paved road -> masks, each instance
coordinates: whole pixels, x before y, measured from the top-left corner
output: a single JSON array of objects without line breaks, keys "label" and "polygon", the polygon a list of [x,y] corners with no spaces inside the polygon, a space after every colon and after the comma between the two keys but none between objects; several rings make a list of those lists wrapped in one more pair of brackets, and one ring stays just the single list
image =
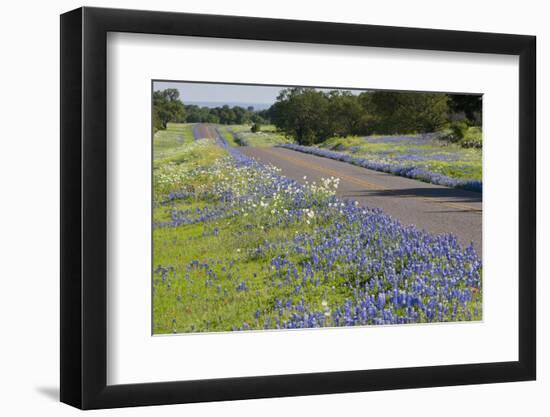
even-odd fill
[{"label": "paved road", "polygon": [[[472,241],[477,252],[481,257],[482,251],[482,194],[458,189],[443,187],[367,169],[342,162],[281,148],[265,148],[239,147],[242,153],[264,163],[272,164],[281,169],[281,174],[303,183],[306,175],[309,182],[332,176],[340,178],[340,183],[337,193],[342,198],[358,201],[360,205],[379,208],[391,216],[398,219],[404,224],[411,224],[435,234],[450,233],[454,234],[462,245],[467,247]],[[195,138],[216,138],[218,134],[213,125],[199,124],[194,127]]]},{"label": "paved road", "polygon": [[356,200],[360,205],[380,208],[386,213],[398,219],[404,224],[413,224],[420,228],[436,234],[453,233],[464,247],[472,242],[478,254],[482,255],[482,194],[458,189],[443,187],[367,169],[342,162],[281,148],[262,148],[242,147],[238,149],[245,154],[261,162],[275,165],[281,169],[281,174],[303,183],[306,175],[308,181],[318,181],[323,177],[337,176],[341,180],[337,193],[342,198]]},{"label": "paved road", "polygon": [[193,126],[193,133],[195,140],[197,140],[203,138],[213,138],[213,139],[217,138],[217,132],[215,126],[209,124],[205,124],[201,123]]}]

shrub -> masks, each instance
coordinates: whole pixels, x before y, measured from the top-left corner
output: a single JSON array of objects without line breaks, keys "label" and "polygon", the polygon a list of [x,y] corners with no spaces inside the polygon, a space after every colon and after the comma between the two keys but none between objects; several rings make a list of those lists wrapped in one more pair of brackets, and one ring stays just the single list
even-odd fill
[{"label": "shrub", "polygon": [[455,143],[465,148],[482,148],[482,131],[480,127],[470,125],[462,120],[461,122],[454,122],[449,126],[449,130],[440,137],[440,139],[451,143]]},{"label": "shrub", "polygon": [[450,125],[450,128],[454,137],[458,141],[464,138],[469,126],[466,122],[460,121],[462,122],[455,122]]},{"label": "shrub", "polygon": [[261,129],[261,125],[258,123],[254,123],[251,127],[251,129],[250,129],[252,133],[256,133],[260,131]]},{"label": "shrub", "polygon": [[467,128],[461,141],[460,142],[460,146],[467,148],[482,148],[482,132],[481,128],[474,126]]}]

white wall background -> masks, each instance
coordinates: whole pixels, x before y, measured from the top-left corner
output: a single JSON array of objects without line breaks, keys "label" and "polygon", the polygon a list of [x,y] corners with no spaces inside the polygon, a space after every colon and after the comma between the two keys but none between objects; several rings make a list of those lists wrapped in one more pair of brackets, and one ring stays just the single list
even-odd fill
[{"label": "white wall background", "polygon": [[[82,5],[77,1],[61,0],[54,3],[33,1],[4,2],[0,19],[1,92],[0,111],[2,130],[0,173],[0,228],[2,271],[0,310],[2,337],[0,345],[0,409],[3,415],[76,415],[77,411],[58,402],[59,272],[59,14]],[[547,415],[550,410],[547,394],[550,390],[550,367],[548,359],[550,340],[550,306],[542,296],[550,291],[548,277],[550,269],[543,258],[550,249],[550,220],[540,213],[550,210],[549,192],[542,189],[550,178],[550,165],[541,166],[550,156],[550,148],[542,139],[550,133],[550,123],[543,119],[550,95],[550,87],[542,73],[548,73],[550,33],[543,2],[532,0],[518,2],[462,0],[451,4],[439,1],[412,1],[359,2],[348,0],[326,3],[289,0],[262,2],[255,0],[204,0],[197,2],[170,0],[147,1],[143,0],[103,1],[87,0],[86,5],[99,6],[334,21],[388,25],[533,34],[538,36],[538,87],[539,237],[538,378],[536,382],[321,396],[101,411],[93,415],[169,416],[182,414],[204,416],[311,415],[332,416],[344,413],[420,416],[509,415]]]}]

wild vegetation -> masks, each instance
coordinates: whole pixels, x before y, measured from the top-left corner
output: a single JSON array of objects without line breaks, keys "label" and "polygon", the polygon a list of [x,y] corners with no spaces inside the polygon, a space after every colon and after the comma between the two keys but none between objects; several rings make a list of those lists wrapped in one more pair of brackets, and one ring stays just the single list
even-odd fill
[{"label": "wild vegetation", "polygon": [[167,89],[159,91],[153,91],[153,100],[152,123],[154,132],[159,130],[166,129],[168,122],[180,123],[185,122],[185,108],[180,99],[179,91],[176,89]]},{"label": "wild vegetation", "polygon": [[[348,91],[337,90],[326,92],[309,88],[291,88],[282,90],[275,103],[269,110],[269,115],[273,123],[278,129],[294,139],[298,144],[307,146],[321,143],[332,137],[344,137],[352,135],[365,136],[376,134],[389,135],[405,135],[436,132],[451,128],[453,133],[463,135],[469,126],[479,126],[481,107],[481,96],[461,96],[439,93],[380,91],[367,91],[356,95]],[[463,117],[460,124],[454,123],[453,118]],[[479,138],[481,142],[481,131],[478,127]]]},{"label": "wild vegetation", "polygon": [[276,127],[272,125],[262,125],[255,124],[251,125],[238,125],[220,126],[219,131],[230,144],[235,144],[238,146],[251,146],[260,147],[273,146],[291,143],[292,139],[276,129]]},{"label": "wild vegetation", "polygon": [[252,105],[246,108],[239,106],[232,106],[226,105],[210,108],[190,104],[184,105],[186,112],[185,121],[189,123],[207,123],[227,125],[240,125],[257,124],[259,125],[267,123],[266,115],[266,111],[256,111]]},{"label": "wild vegetation", "polygon": [[465,147],[440,138],[445,133],[433,134],[398,136],[373,136],[361,137],[357,136],[339,137],[333,137],[316,146],[305,146],[294,144],[284,144],[278,145],[298,151],[341,161],[371,169],[411,178],[439,185],[461,188],[482,192],[482,153],[480,148],[474,147]]},{"label": "wild vegetation", "polygon": [[444,132],[440,139],[466,147],[482,148],[481,127],[481,96],[440,93],[382,91],[365,91],[357,94],[344,90],[325,91],[309,88],[288,88],[281,91],[275,103],[267,110],[257,111],[251,106],[246,108],[238,106],[231,107],[227,105],[211,108],[188,104],[184,104],[177,89],[167,89],[153,92],[153,122],[155,131],[166,128],[167,122],[186,123],[206,123],[228,125],[251,125],[252,134],[263,130],[262,125],[272,124],[277,129],[277,133],[302,145],[311,145],[321,143],[332,137],[380,135],[408,135],[422,133]]},{"label": "wild vegetation", "polygon": [[161,130],[166,128],[168,122],[179,123],[206,123],[230,125],[255,124],[261,125],[267,123],[266,117],[266,111],[255,111],[251,105],[246,108],[239,106],[235,106],[231,107],[227,105],[212,108],[190,104],[184,104],[177,89],[171,88],[155,91],[153,91],[153,128],[154,132]]},{"label": "wild vegetation", "polygon": [[181,145],[193,142],[194,138],[193,132],[191,124],[173,123],[167,123],[166,128],[155,133],[154,140],[155,159],[161,161],[171,157],[176,156],[181,152],[181,148],[174,145]]},{"label": "wild vegetation", "polygon": [[[482,191],[482,166],[481,96],[433,93],[379,91],[366,91],[355,95],[348,91],[336,90],[328,92],[309,88],[289,88],[281,91],[275,103],[267,111],[257,112],[251,107],[247,108],[224,106],[210,109],[183,105],[176,89],[154,92],[155,113],[162,122],[168,119],[191,121],[208,121],[220,125],[218,131],[231,146],[283,146],[304,152],[352,163],[361,166],[436,184],[478,191]],[[274,123],[267,125],[267,119]]]},{"label": "wild vegetation", "polygon": [[189,125],[168,125],[168,132],[157,132],[154,139],[153,276],[153,333],[195,332],[418,323],[480,319],[482,314],[481,281],[481,261],[472,247],[462,248],[452,235],[435,236],[401,224],[380,211],[361,207],[351,201],[341,200],[334,195],[339,181],[335,178],[301,184],[280,175],[276,168],[259,164],[240,153],[238,146],[231,146],[222,138],[189,140]]}]

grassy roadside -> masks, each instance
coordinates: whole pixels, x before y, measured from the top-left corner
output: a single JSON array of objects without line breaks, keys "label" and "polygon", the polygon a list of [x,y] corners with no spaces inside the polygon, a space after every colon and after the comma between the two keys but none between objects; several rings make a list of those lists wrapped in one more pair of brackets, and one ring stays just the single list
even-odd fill
[{"label": "grassy roadside", "polygon": [[192,143],[194,141],[193,130],[193,124],[187,123],[168,123],[166,129],[157,131],[153,137],[154,155],[154,159],[157,160],[169,159],[180,150],[181,150],[184,145]]},{"label": "grassy roadside", "polygon": [[482,150],[473,148],[467,149],[456,144],[452,144],[438,139],[436,135],[402,135],[400,136],[381,136],[332,138],[320,144],[319,148],[345,153],[359,158],[363,157],[378,163],[412,166],[460,180],[482,180]]},{"label": "grassy roadside", "polygon": [[275,126],[271,125],[263,125],[260,131],[253,133],[251,130],[251,125],[221,125],[219,128],[220,134],[233,146],[241,146],[268,147],[288,143],[294,142],[276,130]]},{"label": "grassy roadside", "polygon": [[155,143],[153,231],[153,311],[154,333],[221,331],[469,320],[481,319],[481,262],[472,250],[460,248],[452,237],[436,237],[402,226],[382,213],[339,201],[333,194],[338,184],[337,178],[303,186],[278,175],[276,169],[258,165],[230,149],[230,154],[207,139],[180,142],[176,135],[170,140],[165,138]]}]

